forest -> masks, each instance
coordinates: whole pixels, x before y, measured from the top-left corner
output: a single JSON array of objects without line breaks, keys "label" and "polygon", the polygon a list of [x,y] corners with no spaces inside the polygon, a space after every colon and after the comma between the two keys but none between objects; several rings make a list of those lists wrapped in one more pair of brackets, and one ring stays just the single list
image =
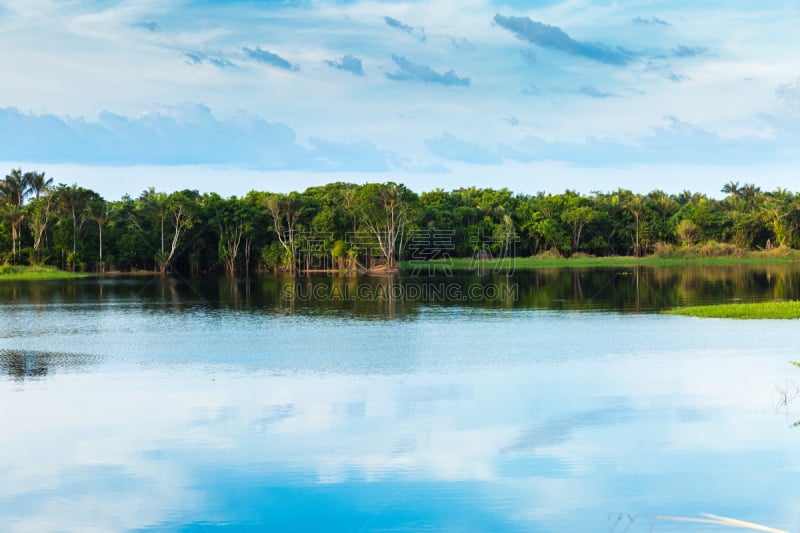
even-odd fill
[{"label": "forest", "polygon": [[562,193],[515,194],[507,189],[464,188],[417,193],[396,182],[357,184],[338,182],[289,193],[252,191],[241,197],[222,198],[219,194],[185,190],[168,193],[149,188],[134,197],[127,195],[116,201],[107,201],[94,191],[76,185],[56,184],[42,172],[13,169],[0,182],[0,265],[52,265],[64,270],[88,272],[179,272],[194,275],[244,275],[256,272],[295,272],[313,269],[396,268],[400,261],[421,254],[426,257],[473,257],[476,253],[502,255],[512,248],[515,257],[624,256],[677,256],[681,254],[734,255],[750,250],[800,248],[800,195],[784,189],[765,192],[753,184],[726,183],[722,200],[684,190],[674,195],[657,189],[645,195],[622,189],[585,195],[568,190]]}]

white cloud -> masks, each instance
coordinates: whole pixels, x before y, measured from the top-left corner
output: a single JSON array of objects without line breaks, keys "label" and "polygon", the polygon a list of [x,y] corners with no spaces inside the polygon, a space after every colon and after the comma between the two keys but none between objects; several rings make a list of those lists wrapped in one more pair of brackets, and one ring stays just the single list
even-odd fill
[{"label": "white cloud", "polygon": [[[512,2],[497,6],[482,0],[434,0],[421,11],[416,3],[365,1],[350,3],[322,2],[296,7],[244,3],[235,7],[195,5],[187,18],[178,4],[158,1],[90,4],[8,1],[0,29],[7,38],[0,68],[15,75],[5,84],[0,107],[15,107],[23,113],[49,113],[90,122],[102,112],[134,118],[160,106],[176,106],[188,101],[203,104],[222,120],[242,111],[290,126],[307,149],[312,138],[344,146],[368,143],[419,167],[435,164],[424,141],[447,131],[462,139],[479,130],[483,147],[516,146],[528,135],[549,142],[577,142],[590,137],[617,139],[635,145],[661,124],[664,116],[676,116],[724,138],[762,136],[756,116],[776,113],[775,88],[783,85],[794,64],[791,45],[799,16],[788,2],[764,8],[746,4],[663,5],[657,13],[643,5],[555,2],[535,7]],[[657,59],[614,67],[542,48],[520,40],[491,21],[498,12],[564,28],[576,43],[612,43]],[[438,75],[453,71],[452,81],[469,79],[469,87],[458,91],[428,83],[398,83],[386,77],[404,73],[392,56]],[[299,71],[261,67],[247,57],[242,48],[268,51],[286,60]],[[328,65],[347,57],[359,58],[364,76],[344,76]],[[794,139],[782,130],[774,130],[774,150]],[[505,162],[497,176],[499,187],[516,172]],[[587,98],[567,93],[576,89],[596,95],[615,94],[618,98]],[[498,116],[515,116],[519,128],[496,120]],[[670,22],[670,26],[631,23],[637,20]],[[395,27],[410,29],[425,39],[415,39]],[[6,160],[30,159],[25,155],[6,154]],[[470,42],[468,47],[453,47],[454,40]],[[524,59],[535,48],[536,64]],[[708,49],[701,55],[674,52]],[[670,82],[670,76],[681,75],[684,83]],[[522,94],[533,85],[538,94]]]}]

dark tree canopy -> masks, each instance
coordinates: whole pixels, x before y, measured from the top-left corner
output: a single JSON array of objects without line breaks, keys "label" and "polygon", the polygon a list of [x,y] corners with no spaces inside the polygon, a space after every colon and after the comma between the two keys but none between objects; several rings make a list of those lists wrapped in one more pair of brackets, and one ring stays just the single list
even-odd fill
[{"label": "dark tree canopy", "polygon": [[774,247],[800,248],[800,195],[784,189],[766,192],[754,185],[732,181],[722,186],[723,200],[688,191],[671,194],[657,189],[645,195],[622,189],[583,195],[570,190],[557,194],[517,195],[507,189],[460,188],[449,192],[439,189],[417,194],[398,182],[357,184],[339,182],[287,194],[253,191],[240,198],[188,190],[166,193],[151,188],[134,197],[108,202],[95,192],[76,185],[56,184],[41,172],[13,169],[0,182],[0,263],[45,264],[82,271],[134,270],[237,275],[258,271],[280,271],[291,273],[320,268],[392,268],[419,249],[419,234],[438,234],[452,257],[470,257],[478,251],[499,254],[513,241],[517,257],[544,253],[568,256],[576,254],[640,256],[682,247],[724,245],[741,251]]}]

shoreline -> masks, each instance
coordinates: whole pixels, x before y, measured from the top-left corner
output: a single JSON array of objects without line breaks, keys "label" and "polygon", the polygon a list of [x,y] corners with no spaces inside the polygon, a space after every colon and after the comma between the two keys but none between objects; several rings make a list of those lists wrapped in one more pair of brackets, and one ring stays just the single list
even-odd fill
[{"label": "shoreline", "polygon": [[432,265],[437,270],[447,268],[458,271],[469,271],[478,268],[493,269],[512,268],[516,270],[533,270],[549,268],[631,267],[716,266],[800,264],[800,253],[797,258],[768,252],[753,252],[740,257],[731,256],[715,257],[666,257],[650,256],[642,257],[620,256],[598,257],[575,257],[565,258],[539,257],[475,260],[467,258],[438,259],[430,261],[402,261],[401,270],[424,269]]},{"label": "shoreline", "polygon": [[[468,272],[480,269],[527,271],[543,269],[616,268],[648,267],[738,266],[787,265],[800,264],[800,251],[796,258],[789,254],[778,254],[767,252],[751,252],[741,257],[690,257],[684,258],[651,256],[641,257],[618,256],[606,257],[574,257],[566,258],[538,257],[476,260],[469,258],[438,259],[427,261],[406,260],[399,262],[399,267],[389,271],[382,267],[352,271],[337,269],[298,270],[299,277],[306,275],[337,275],[345,277],[362,276],[386,276],[411,272],[417,269],[439,272],[449,271]],[[38,267],[1,265],[0,270],[0,281],[34,281],[129,277],[156,277],[162,274],[157,271],[138,270],[129,272],[109,271],[104,273],[63,271],[53,267]],[[288,275],[287,273],[253,272],[252,277],[268,275]],[[222,277],[222,273],[199,276],[211,278]]]},{"label": "shoreline", "polygon": [[800,319],[800,301],[785,301],[714,304],[689,306],[662,311],[662,314],[668,315],[690,317],[705,319],[710,318],[744,320],[793,320]]}]

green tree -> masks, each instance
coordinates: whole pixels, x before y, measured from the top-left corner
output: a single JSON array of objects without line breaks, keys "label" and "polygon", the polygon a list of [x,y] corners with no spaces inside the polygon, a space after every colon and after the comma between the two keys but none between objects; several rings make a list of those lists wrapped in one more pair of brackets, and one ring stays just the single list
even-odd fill
[{"label": "green tree", "polygon": [[254,212],[249,204],[234,197],[223,199],[215,194],[207,196],[205,201],[207,209],[213,212],[213,220],[218,238],[218,256],[224,267],[226,273],[230,278],[236,275],[239,258],[244,252],[246,265],[249,261],[249,236],[252,232],[254,227]]},{"label": "green tree", "polygon": [[98,261],[98,271],[102,273],[106,270],[103,258],[103,229],[112,217],[114,212],[110,204],[94,192],[87,203],[87,207],[86,216],[97,225],[98,231],[98,246],[99,250]]},{"label": "green tree", "polygon": [[367,184],[361,187],[357,199],[356,208],[359,220],[369,235],[373,238],[383,257],[384,267],[390,272],[396,270],[396,258],[404,242],[406,229],[410,222],[411,204],[417,199],[404,185],[389,182],[381,184]]},{"label": "green tree", "polygon": [[53,209],[53,195],[46,191],[40,193],[40,197],[34,199],[29,205],[29,220],[28,225],[33,238],[33,260],[37,263],[41,262],[42,256],[42,250],[46,239],[48,226],[50,222]]},{"label": "green tree", "polygon": [[765,197],[762,209],[763,216],[771,226],[776,244],[783,246],[789,246],[800,221],[800,217],[798,217],[798,208],[797,201],[794,194],[787,190],[779,188],[772,192],[768,193]]},{"label": "green tree", "polygon": [[678,202],[661,190],[657,190],[648,194],[648,198],[653,210],[658,214],[656,229],[656,235],[659,240],[663,242],[669,241],[673,233],[670,227],[670,216],[675,213],[678,207]]},{"label": "green tree", "polygon": [[587,225],[595,221],[599,216],[599,211],[587,205],[580,205],[574,203],[564,210],[561,215],[562,221],[569,225],[572,231],[572,239],[571,252],[575,253],[579,250],[582,231]]},{"label": "green tree", "polygon": [[24,177],[30,192],[34,195],[35,199],[39,199],[41,194],[53,183],[53,178],[46,178],[45,172],[32,172],[25,172]]},{"label": "green tree", "polygon": [[741,190],[739,186],[739,181],[731,181],[725,184],[721,190],[721,192],[725,193],[732,196],[738,196]]},{"label": "green tree", "polygon": [[159,271],[163,276],[171,266],[176,256],[182,238],[185,234],[193,225],[193,208],[198,198],[196,191],[181,191],[170,194],[166,201],[166,208],[168,224],[172,227],[172,236],[168,252],[165,249],[158,257],[158,265]]},{"label": "green tree", "polygon": [[299,221],[305,210],[304,206],[298,193],[294,192],[287,194],[267,194],[264,199],[264,204],[271,217],[275,234],[286,253],[287,260],[285,265],[290,275],[296,275],[297,263],[296,253],[297,249],[296,241]]},{"label": "green tree", "polygon": [[165,225],[170,214],[169,196],[163,192],[156,192],[155,187],[150,187],[141,194],[139,198],[140,211],[144,216],[156,219],[160,230],[160,249],[157,257],[166,257],[167,254],[165,246]]},{"label": "green tree", "polygon": [[699,229],[695,223],[688,219],[684,219],[677,225],[676,232],[679,239],[684,246],[690,246],[697,242],[699,234]]},{"label": "green tree", "polygon": [[639,193],[630,197],[624,205],[625,209],[633,216],[634,224],[634,233],[633,237],[634,247],[634,255],[638,257],[642,254],[641,235],[641,221],[644,214],[646,206],[644,198]]},{"label": "green tree", "polygon": [[19,262],[19,246],[22,222],[24,219],[24,213],[22,208],[25,200],[29,195],[31,191],[27,181],[22,173],[21,169],[13,169],[0,184],[0,213],[3,219],[7,221],[11,230],[12,242],[12,247],[11,256],[14,262]]},{"label": "green tree", "polygon": [[77,241],[78,235],[84,224],[86,219],[86,215],[85,208],[93,192],[73,184],[69,187],[61,183],[54,192],[55,197],[62,214],[70,217],[72,224],[72,252],[69,262],[71,268],[74,272],[77,262]]}]

